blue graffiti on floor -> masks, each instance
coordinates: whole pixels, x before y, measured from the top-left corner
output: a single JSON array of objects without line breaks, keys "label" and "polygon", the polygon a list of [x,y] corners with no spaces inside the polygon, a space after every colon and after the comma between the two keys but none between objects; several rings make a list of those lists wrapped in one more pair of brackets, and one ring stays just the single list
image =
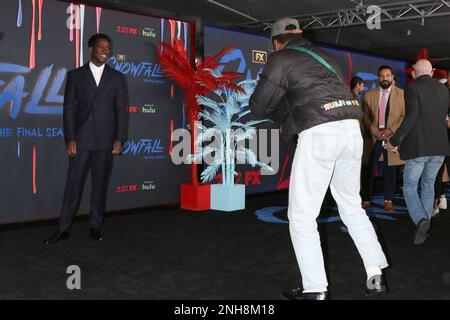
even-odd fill
[{"label": "blue graffiti on floor", "polygon": [[[395,216],[408,214],[407,208],[400,206],[395,206],[396,212],[392,213],[386,213],[383,208],[384,206],[384,198],[381,196],[377,196],[372,198],[373,209],[367,210],[367,215],[371,218],[382,220],[393,221],[397,221],[397,218]],[[277,207],[268,207],[257,210],[255,214],[259,220],[268,223],[285,224],[289,224],[288,220],[283,219],[275,216],[276,213],[284,210],[288,210],[286,206],[279,206]],[[323,218],[318,218],[317,221],[319,223],[330,223],[342,221],[341,217],[339,215],[337,207],[330,207],[326,209],[336,214],[336,216],[334,216]],[[397,196],[393,199],[395,203],[403,200],[402,196]],[[341,226],[340,229],[343,232],[347,233],[348,231],[345,226]],[[376,225],[373,226],[376,228]]]}]

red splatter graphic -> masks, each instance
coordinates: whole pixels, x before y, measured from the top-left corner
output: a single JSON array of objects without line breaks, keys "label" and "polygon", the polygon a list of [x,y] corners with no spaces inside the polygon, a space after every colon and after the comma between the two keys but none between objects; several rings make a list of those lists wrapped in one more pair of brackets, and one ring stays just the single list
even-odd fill
[{"label": "red splatter graphic", "polygon": [[36,179],[36,148],[37,147],[33,146],[32,161],[32,184],[33,194],[37,194]]},{"label": "red splatter graphic", "polygon": [[30,69],[34,69],[35,67],[35,24],[36,4],[36,0],[32,0],[32,27],[31,31],[30,48],[29,63],[29,67]]}]

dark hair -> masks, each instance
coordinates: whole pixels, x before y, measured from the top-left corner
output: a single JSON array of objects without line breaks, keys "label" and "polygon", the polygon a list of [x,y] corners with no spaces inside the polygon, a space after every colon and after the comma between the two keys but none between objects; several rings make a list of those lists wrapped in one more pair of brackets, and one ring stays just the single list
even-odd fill
[{"label": "dark hair", "polygon": [[379,67],[378,71],[378,75],[380,74],[381,70],[388,69],[390,70],[392,75],[394,75],[394,71],[393,70],[390,66],[384,65],[380,67]]},{"label": "dark hair", "polygon": [[363,83],[365,86],[366,84],[366,82],[361,78],[357,76],[355,76],[351,78],[350,83],[350,87],[352,91],[358,84]]},{"label": "dark hair", "polygon": [[112,45],[112,41],[110,37],[108,35],[104,34],[96,34],[92,36],[91,36],[88,41],[88,47],[94,47],[97,42],[101,40],[105,40],[109,42],[110,45]]},{"label": "dark hair", "polygon": [[284,44],[288,42],[298,38],[300,35],[301,34],[291,33],[287,33],[285,34],[281,34],[273,37],[272,39],[272,43],[275,41],[273,40],[277,40],[280,42]]}]

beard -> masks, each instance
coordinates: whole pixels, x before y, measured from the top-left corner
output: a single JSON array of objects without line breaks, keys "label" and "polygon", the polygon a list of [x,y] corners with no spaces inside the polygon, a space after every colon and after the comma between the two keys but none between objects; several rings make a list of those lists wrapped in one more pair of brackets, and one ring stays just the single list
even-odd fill
[{"label": "beard", "polygon": [[383,81],[380,81],[379,84],[381,87],[381,88],[386,89],[388,89],[392,84],[393,83],[386,80]]}]

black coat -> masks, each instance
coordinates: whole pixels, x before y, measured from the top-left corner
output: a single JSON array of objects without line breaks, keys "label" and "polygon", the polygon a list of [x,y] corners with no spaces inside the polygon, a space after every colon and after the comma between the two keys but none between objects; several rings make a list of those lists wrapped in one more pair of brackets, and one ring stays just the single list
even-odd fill
[{"label": "black coat", "polygon": [[447,131],[446,115],[448,114],[449,104],[449,90],[442,84],[428,76],[421,76],[408,86],[405,91],[405,116],[401,125],[389,142],[394,146],[399,146],[400,156],[402,160],[407,160],[424,156],[435,156],[450,155],[450,149]]},{"label": "black coat", "polygon": [[76,141],[77,148],[89,150],[111,150],[115,141],[119,141],[123,143],[127,138],[128,122],[128,114],[126,109],[129,102],[127,82],[125,76],[107,65],[106,64],[98,88],[88,63],[82,67],[68,72],[65,90],[63,114],[65,142]]},{"label": "black coat", "polygon": [[[307,48],[320,56],[335,70],[336,74],[329,69],[309,54],[292,49],[285,48],[274,53],[270,56],[254,92],[250,99],[250,108],[253,114],[260,118],[269,118],[279,123],[285,140],[292,136],[317,125],[329,122],[347,119],[362,119],[361,107],[345,84],[343,75],[337,64],[321,50],[313,47],[311,43],[299,36],[287,43],[286,47],[290,46]],[[327,105],[334,102],[333,106]]]}]

